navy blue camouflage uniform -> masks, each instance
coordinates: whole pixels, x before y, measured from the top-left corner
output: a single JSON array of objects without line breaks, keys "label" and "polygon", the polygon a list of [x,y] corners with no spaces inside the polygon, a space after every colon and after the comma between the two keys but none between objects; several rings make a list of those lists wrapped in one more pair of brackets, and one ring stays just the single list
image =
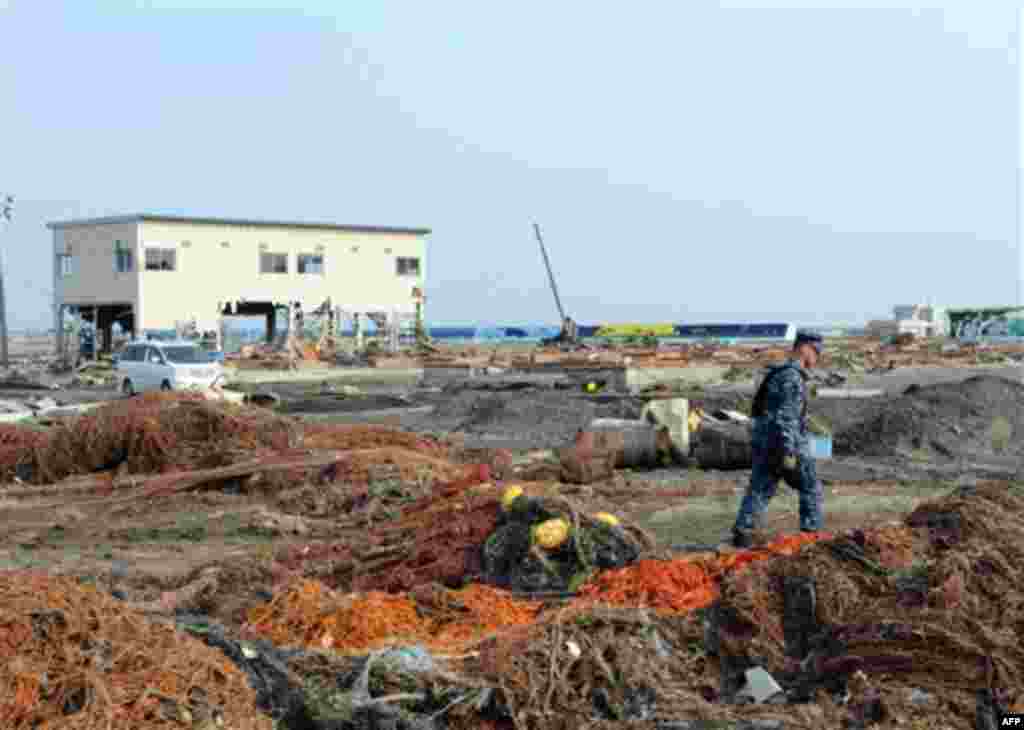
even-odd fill
[{"label": "navy blue camouflage uniform", "polygon": [[[815,461],[810,453],[806,424],[808,374],[797,360],[789,360],[784,364],[771,369],[766,376],[763,415],[755,418],[752,437],[752,472],[750,484],[740,507],[734,529],[734,536],[748,535],[758,527],[769,502],[775,494],[780,478],[798,492],[800,528],[805,531],[821,530],[823,492],[816,473]],[[795,456],[796,464],[792,470],[785,467],[786,456]]]}]

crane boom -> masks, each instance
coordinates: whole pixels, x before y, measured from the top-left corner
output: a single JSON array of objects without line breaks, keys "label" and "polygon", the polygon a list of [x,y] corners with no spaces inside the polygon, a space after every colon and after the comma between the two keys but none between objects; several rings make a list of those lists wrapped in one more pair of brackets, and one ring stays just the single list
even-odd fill
[{"label": "crane boom", "polygon": [[533,225],[536,238],[537,238],[544,261],[552,290],[560,316],[560,322],[564,323],[566,318],[564,310],[561,303],[557,287],[548,256],[541,233],[539,225],[535,223]]}]

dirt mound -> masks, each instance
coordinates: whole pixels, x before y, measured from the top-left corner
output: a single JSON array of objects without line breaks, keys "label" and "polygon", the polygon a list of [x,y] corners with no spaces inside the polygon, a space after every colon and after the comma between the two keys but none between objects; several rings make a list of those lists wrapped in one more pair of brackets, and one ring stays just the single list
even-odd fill
[{"label": "dirt mound", "polygon": [[551,391],[508,393],[484,393],[467,391],[439,401],[430,417],[431,428],[443,431],[487,436],[531,443],[543,448],[571,440],[577,431],[588,426],[594,418],[639,418],[643,403],[637,399],[615,398],[602,402],[574,393]]},{"label": "dirt mound", "polygon": [[42,726],[84,730],[154,728],[210,725],[257,730],[271,730],[272,721],[256,711],[256,698],[244,675],[222,653],[176,631],[171,626],[146,622],[142,616],[108,595],[67,578],[5,572],[0,575],[0,725],[11,730],[25,730]]},{"label": "dirt mound", "polygon": [[[718,622],[721,656],[737,667],[763,665],[788,688],[809,697],[822,690],[880,694],[880,690],[920,690],[945,699],[949,727],[973,727],[978,692],[986,693],[1008,704],[1024,700],[1024,649],[1017,638],[1024,629],[1024,603],[1019,592],[1024,570],[1024,491],[1004,484],[991,484],[971,490],[963,490],[918,508],[906,519],[908,530],[883,534],[859,533],[811,547],[791,559],[766,562],[725,578]],[[910,716],[916,710],[891,692],[878,701],[887,717]],[[811,586],[812,596],[803,609],[792,597],[799,586]],[[884,686],[872,686],[882,674],[887,676]],[[910,563],[910,568],[895,569],[885,566]],[[907,550],[914,552],[914,561],[907,561]]]},{"label": "dirt mound", "polygon": [[1024,384],[993,376],[977,376],[961,382],[911,388],[898,398],[880,400],[860,408],[858,420],[838,427],[834,436],[835,454],[842,456],[882,457],[923,452],[934,458],[984,458],[988,456],[1024,456],[1024,442],[1019,437],[1024,427]]}]

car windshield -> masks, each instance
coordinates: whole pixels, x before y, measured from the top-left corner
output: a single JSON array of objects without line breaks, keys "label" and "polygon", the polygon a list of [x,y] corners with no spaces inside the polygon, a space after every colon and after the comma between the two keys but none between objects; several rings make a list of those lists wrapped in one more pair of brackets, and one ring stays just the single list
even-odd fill
[{"label": "car windshield", "polygon": [[180,347],[164,347],[163,350],[166,358],[169,362],[181,364],[196,364],[208,362],[208,359],[200,349],[195,347],[182,346]]}]

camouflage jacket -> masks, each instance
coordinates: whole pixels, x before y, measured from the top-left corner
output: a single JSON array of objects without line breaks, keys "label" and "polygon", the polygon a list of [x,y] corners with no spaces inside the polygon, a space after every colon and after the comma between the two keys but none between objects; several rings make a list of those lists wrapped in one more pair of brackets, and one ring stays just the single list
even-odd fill
[{"label": "camouflage jacket", "polygon": [[786,453],[800,453],[807,447],[807,380],[809,376],[796,360],[788,360],[785,364],[771,368],[766,377],[766,390],[763,396],[764,411],[762,416],[755,419],[753,436],[756,442],[782,449]]}]

